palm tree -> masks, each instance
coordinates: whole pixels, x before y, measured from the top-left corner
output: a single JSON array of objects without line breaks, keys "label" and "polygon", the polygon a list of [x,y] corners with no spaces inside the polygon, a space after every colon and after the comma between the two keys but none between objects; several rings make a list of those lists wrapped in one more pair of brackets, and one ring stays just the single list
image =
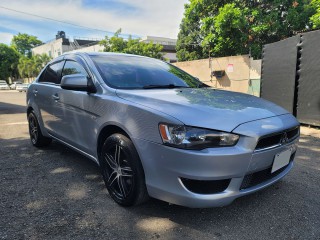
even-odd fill
[{"label": "palm tree", "polygon": [[51,59],[48,55],[44,54],[40,55],[35,55],[30,58],[23,56],[20,57],[18,65],[18,71],[21,78],[28,78],[29,83],[31,79],[29,78],[33,78],[37,76],[43,68]]}]

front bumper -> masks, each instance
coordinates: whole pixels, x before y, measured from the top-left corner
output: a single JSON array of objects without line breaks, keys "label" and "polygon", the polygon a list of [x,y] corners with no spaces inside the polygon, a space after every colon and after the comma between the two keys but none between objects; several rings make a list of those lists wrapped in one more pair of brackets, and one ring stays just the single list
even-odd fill
[{"label": "front bumper", "polygon": [[[196,208],[215,207],[223,206],[229,204],[237,198],[262,189],[281,179],[289,172],[293,165],[292,161],[278,173],[262,182],[251,187],[243,189],[241,187],[246,175],[268,169],[272,165],[274,157],[276,154],[292,147],[293,158],[296,150],[297,139],[289,144],[265,151],[256,153],[241,147],[241,142],[234,147],[222,148],[213,148],[200,151],[185,150],[177,149],[154,143],[142,140],[135,139],[135,144],[140,155],[145,172],[146,182],[149,195],[155,198],[179,205]],[[222,192],[211,194],[200,194],[193,192],[186,188],[181,179],[202,180],[204,184],[206,181],[230,179],[230,183]],[[245,141],[244,137],[241,141]]]}]

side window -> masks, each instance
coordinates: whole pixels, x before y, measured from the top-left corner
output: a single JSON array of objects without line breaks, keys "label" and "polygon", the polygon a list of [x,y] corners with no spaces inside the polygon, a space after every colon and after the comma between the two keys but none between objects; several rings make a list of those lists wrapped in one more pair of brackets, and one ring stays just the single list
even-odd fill
[{"label": "side window", "polygon": [[39,79],[39,82],[45,82],[57,84],[60,84],[61,78],[61,74],[62,68],[64,64],[64,61],[59,61],[61,62],[54,63],[49,65],[46,69],[42,74]]},{"label": "side window", "polygon": [[62,76],[76,74],[82,74],[86,76],[88,76],[88,74],[84,68],[83,67],[83,66],[78,63],[74,61],[66,61],[65,65],[62,72]]}]

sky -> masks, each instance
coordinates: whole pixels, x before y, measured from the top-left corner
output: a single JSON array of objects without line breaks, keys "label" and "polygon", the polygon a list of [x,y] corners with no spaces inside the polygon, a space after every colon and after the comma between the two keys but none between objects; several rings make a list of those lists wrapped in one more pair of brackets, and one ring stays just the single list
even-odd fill
[{"label": "sky", "polygon": [[[78,37],[103,39],[106,34],[111,35],[121,27],[124,38],[129,35],[136,37],[155,36],[161,37],[176,38],[179,31],[179,26],[183,17],[184,5],[189,0],[44,0],[0,0],[0,43],[10,44],[12,37],[20,32],[36,36],[42,41],[46,42],[54,39],[58,31],[64,31],[69,38]],[[36,15],[61,21],[59,22],[37,17],[32,15]],[[32,14],[30,15],[24,14],[16,11]],[[83,26],[87,28],[78,27],[73,25]],[[72,23],[71,25],[62,22]],[[12,11],[5,8],[16,10]]]}]

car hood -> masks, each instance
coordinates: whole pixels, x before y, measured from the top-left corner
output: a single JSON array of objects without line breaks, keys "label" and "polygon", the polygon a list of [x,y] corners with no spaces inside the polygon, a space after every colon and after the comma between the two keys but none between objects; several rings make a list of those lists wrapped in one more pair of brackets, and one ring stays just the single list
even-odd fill
[{"label": "car hood", "polygon": [[212,129],[230,132],[235,128],[241,124],[252,121],[289,113],[286,110],[268,101],[250,95],[208,88],[192,89],[184,88],[182,89],[158,89],[136,90],[117,90],[117,95],[121,98],[125,99],[129,101],[143,105],[170,115],[182,122],[186,125]]}]

